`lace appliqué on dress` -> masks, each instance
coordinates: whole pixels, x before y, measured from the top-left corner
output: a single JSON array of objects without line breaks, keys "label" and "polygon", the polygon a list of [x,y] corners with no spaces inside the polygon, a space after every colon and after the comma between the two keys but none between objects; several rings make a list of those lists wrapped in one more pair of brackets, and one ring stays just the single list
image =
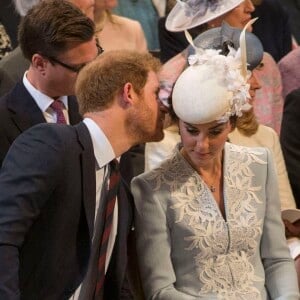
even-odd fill
[{"label": "lace appliqu\u00e9 on dress", "polygon": [[191,252],[195,262],[200,283],[199,295],[213,294],[217,295],[218,299],[260,299],[260,294],[254,283],[265,279],[255,276],[254,268],[250,261],[252,256],[259,248],[258,241],[262,231],[262,220],[257,217],[257,205],[262,201],[256,197],[255,191],[261,190],[261,186],[253,186],[252,179],[254,175],[250,167],[252,163],[267,164],[258,157],[262,153],[233,145],[228,145],[228,154],[225,162],[224,177],[224,194],[227,220],[225,221],[210,191],[201,178],[190,166],[178,152],[164,167],[169,171],[163,172],[163,176],[158,178],[153,174],[152,183],[155,182],[155,189],[159,189],[162,183],[168,185],[173,200],[171,208],[176,211],[177,223],[181,222],[190,229],[193,234],[183,238],[187,243],[186,250]]}]

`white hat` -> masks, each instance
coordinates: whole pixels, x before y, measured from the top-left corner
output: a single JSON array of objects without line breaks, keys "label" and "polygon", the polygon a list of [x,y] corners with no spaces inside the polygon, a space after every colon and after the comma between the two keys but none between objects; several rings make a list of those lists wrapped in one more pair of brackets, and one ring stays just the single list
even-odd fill
[{"label": "white hat", "polygon": [[173,89],[172,102],[174,111],[180,120],[192,124],[199,124],[211,122],[221,118],[226,111],[230,111],[231,106],[230,101],[232,94],[228,91],[225,83],[220,76],[216,76],[216,71],[214,66],[210,65],[201,65],[197,65],[191,66],[186,69],[177,80]]},{"label": "white hat", "polygon": [[203,51],[202,55],[194,55],[189,58],[191,65],[180,75],[175,84],[173,89],[172,100],[173,109],[179,119],[191,124],[202,124],[215,121],[224,122],[228,121],[230,116],[235,115],[241,115],[243,110],[248,110],[251,106],[247,103],[250,97],[248,92],[249,88],[247,81],[241,74],[240,52],[231,49],[232,53],[227,56],[220,55],[219,50],[209,49]]},{"label": "white hat", "polygon": [[198,26],[214,19],[220,16],[233,9],[245,0],[181,0],[177,0],[177,4],[173,8],[169,14],[166,20],[166,26],[167,30],[172,31],[182,31]]},{"label": "white hat", "polygon": [[[250,43],[250,46],[258,49],[258,53],[253,56],[253,64],[262,56],[263,51],[260,43],[250,37],[246,38],[246,28],[257,20],[255,19],[249,21],[241,32],[239,32],[239,42],[240,48],[236,49],[227,45],[228,52],[227,56],[222,55],[220,49],[205,49],[195,47],[191,38],[186,31],[187,38],[196,51],[196,54],[189,56],[188,60],[190,65],[178,78],[174,86],[172,96],[172,103],[175,114],[182,120],[187,123],[194,124],[202,124],[216,121],[223,122],[227,122],[231,116],[241,116],[243,112],[248,110],[252,107],[249,103],[250,96],[249,91],[250,86],[247,82],[251,72],[247,70],[247,39]],[[211,45],[215,46],[219,43],[211,42],[219,40],[220,32],[214,30],[211,34],[207,35],[207,42],[202,45]],[[235,36],[235,28],[225,28],[230,31],[233,30],[229,36]]]}]

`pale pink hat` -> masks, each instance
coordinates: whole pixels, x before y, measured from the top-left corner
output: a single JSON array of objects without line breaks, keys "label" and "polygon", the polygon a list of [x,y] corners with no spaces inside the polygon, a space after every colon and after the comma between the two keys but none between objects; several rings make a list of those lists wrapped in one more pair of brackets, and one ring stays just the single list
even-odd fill
[{"label": "pale pink hat", "polygon": [[177,3],[171,11],[168,16],[166,22],[166,29],[170,31],[183,31],[198,26],[214,19],[224,14],[233,9],[245,0],[181,0],[177,0]]}]

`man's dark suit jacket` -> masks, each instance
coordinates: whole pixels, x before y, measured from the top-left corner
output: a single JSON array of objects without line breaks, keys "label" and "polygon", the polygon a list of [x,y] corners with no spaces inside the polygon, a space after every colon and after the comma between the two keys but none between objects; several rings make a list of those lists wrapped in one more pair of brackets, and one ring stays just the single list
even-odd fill
[{"label": "man's dark suit jacket", "polygon": [[[52,300],[67,299],[71,296],[83,279],[87,268],[93,231],[95,207],[95,161],[92,143],[89,132],[83,122],[75,126],[71,126],[52,124],[39,124],[28,130],[18,137],[5,158],[0,175],[0,299],[11,300],[20,299],[20,290],[22,300]],[[127,261],[127,237],[130,230],[132,217],[132,199],[122,183],[118,197],[119,212],[118,221],[118,231],[111,259],[105,281],[105,299],[114,300],[120,299],[120,292],[125,273]]]},{"label": "man's dark suit jacket", "polygon": [[[37,124],[46,122],[43,114],[32,97],[24,86],[23,82],[18,82],[11,92],[0,98],[0,168],[4,158],[9,148],[18,135],[19,135],[27,129]],[[68,110],[70,123],[71,124],[75,125],[82,119],[78,111],[78,105],[75,97],[71,95],[68,99],[69,111]]]},{"label": "man's dark suit jacket", "polygon": [[300,209],[300,88],[292,92],[287,96],[285,100],[283,114],[280,137],[280,140],[283,153],[290,182],[297,206]]}]

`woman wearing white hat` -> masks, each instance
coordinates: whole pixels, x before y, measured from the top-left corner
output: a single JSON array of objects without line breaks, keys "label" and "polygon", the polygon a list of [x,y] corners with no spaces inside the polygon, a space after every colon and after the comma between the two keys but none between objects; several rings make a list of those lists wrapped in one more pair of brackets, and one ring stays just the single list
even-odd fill
[{"label": "woman wearing white hat", "polygon": [[190,65],[180,76],[175,85],[172,98],[174,110],[179,119],[180,134],[182,143],[172,157],[161,164],[160,167],[133,179],[132,186],[136,208],[135,216],[137,239],[137,249],[144,292],[147,299],[170,299],[174,300],[201,299],[300,299],[294,263],[290,256],[285,240],[283,225],[280,216],[280,206],[275,172],[270,152],[264,148],[248,148],[227,143],[228,134],[232,131],[235,118],[248,109],[249,89],[244,53],[230,48],[227,56],[220,55],[219,51],[211,49],[201,51],[189,59]]},{"label": "woman wearing white hat", "polygon": [[[208,28],[220,26],[223,20],[231,26],[242,29],[251,18],[251,14],[254,12],[255,8],[251,0],[245,0],[241,1],[235,0],[228,1],[224,0],[204,0],[206,1],[191,0],[183,1],[179,0],[168,16],[166,23],[166,28],[170,31],[181,31],[193,28],[202,24],[206,24]],[[271,55],[265,52],[263,59],[263,68],[256,72],[259,79],[262,84],[262,88],[258,91],[254,105],[254,109],[257,117],[260,123],[271,127],[279,134],[280,130],[283,105],[283,99],[281,93],[282,86],[280,73],[277,65]],[[182,53],[175,56],[165,64],[161,73],[161,80],[172,85],[184,68],[186,63],[187,51],[183,51]],[[251,26],[246,30],[252,31]]]}]

